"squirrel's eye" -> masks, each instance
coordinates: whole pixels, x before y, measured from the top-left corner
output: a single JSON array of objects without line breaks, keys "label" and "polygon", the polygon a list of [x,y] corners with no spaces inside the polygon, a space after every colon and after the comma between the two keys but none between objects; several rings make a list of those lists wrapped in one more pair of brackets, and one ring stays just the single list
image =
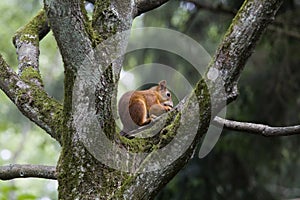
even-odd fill
[{"label": "squirrel's eye", "polygon": [[166,93],[167,97],[171,97],[171,93],[167,92],[169,93]]}]

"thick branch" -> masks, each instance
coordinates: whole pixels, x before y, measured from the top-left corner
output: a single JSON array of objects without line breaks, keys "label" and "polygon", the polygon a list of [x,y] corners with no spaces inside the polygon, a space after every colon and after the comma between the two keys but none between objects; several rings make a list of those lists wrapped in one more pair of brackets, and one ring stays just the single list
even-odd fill
[{"label": "thick branch", "polygon": [[144,13],[154,9],[161,6],[162,5],[169,1],[170,0],[135,0],[135,11],[134,16],[138,16]]},{"label": "thick branch", "polygon": [[0,180],[9,180],[17,178],[38,178],[51,179],[56,180],[56,167],[54,166],[34,165],[27,165],[11,164],[13,165],[1,166],[0,167]]},{"label": "thick branch", "polygon": [[233,120],[224,119],[219,117],[215,117],[214,122],[215,123],[219,126],[223,126],[224,124],[224,127],[230,130],[238,131],[242,131],[260,135],[268,137],[279,136],[288,136],[298,134],[300,134],[300,125],[281,127],[273,127],[266,125],[253,123],[245,122],[231,121]]},{"label": "thick branch", "polygon": [[[54,107],[55,113],[59,113],[60,119],[59,117],[56,126],[60,128],[59,133],[65,132],[68,130],[66,124],[62,125],[63,122],[67,123],[67,121],[71,116],[73,96],[73,90],[76,73],[81,67],[85,67],[83,63],[88,59],[90,62],[89,56],[93,53],[93,49],[91,39],[93,34],[90,32],[88,18],[84,5],[84,1],[78,0],[58,1],[60,0],[44,0],[44,7],[50,27],[53,32],[56,41],[61,53],[65,68],[64,103],[57,108]],[[49,109],[48,112],[53,110]]]},{"label": "thick branch", "polygon": [[255,1],[245,1],[241,8],[233,20],[221,44],[218,48],[209,67],[209,69],[206,75],[211,88],[213,100],[217,106],[219,102],[225,101],[230,102],[236,98],[238,94],[237,87],[237,82],[248,58],[251,55],[263,32],[266,28],[275,18],[276,13],[283,1],[281,0],[276,0],[266,1],[257,0]]},{"label": "thick branch", "polygon": [[89,28],[88,19],[84,6],[84,2],[79,0],[69,1],[58,1],[46,0],[44,1],[46,13],[49,23],[54,35],[64,62],[65,67],[71,70],[76,71],[81,65],[83,61],[87,59],[87,57],[91,52],[93,48],[91,40],[92,38],[92,33]]},{"label": "thick branch", "polygon": [[62,111],[62,105],[54,99],[48,96],[48,94],[41,87],[34,84],[30,81],[33,76],[34,78],[36,71],[31,68],[27,68],[20,77],[12,70],[0,55],[0,87],[23,114],[38,125],[58,141],[60,142],[60,127]]}]

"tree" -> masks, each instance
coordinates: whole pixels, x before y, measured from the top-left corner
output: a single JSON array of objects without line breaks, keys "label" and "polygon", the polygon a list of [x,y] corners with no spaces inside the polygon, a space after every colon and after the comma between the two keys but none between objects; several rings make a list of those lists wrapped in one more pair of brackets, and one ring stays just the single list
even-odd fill
[{"label": "tree", "polygon": [[[192,93],[179,104],[174,110],[163,116],[153,123],[151,127],[146,127],[138,131],[137,135],[158,130],[158,134],[150,138],[138,138],[129,139],[119,136],[114,117],[117,85],[122,64],[122,57],[115,59],[109,56],[124,51],[128,35],[118,34],[131,28],[133,19],[139,15],[163,4],[168,1],[89,1],[95,5],[91,17],[84,7],[84,1],[70,1],[62,2],[44,0],[44,8],[37,16],[15,34],[14,41],[18,54],[18,75],[14,72],[1,56],[0,87],[16,105],[22,113],[52,136],[63,147],[57,167],[33,166],[2,166],[1,171],[1,179],[10,179],[18,177],[36,177],[57,179],[59,184],[59,199],[93,199],[97,198],[106,199],[151,199],[178,171],[184,167],[194,152],[197,144],[206,132],[211,121],[224,106],[222,102],[231,103],[237,96],[237,83],[246,61],[251,54],[259,38],[266,27],[273,19],[282,1],[246,1],[240,9],[229,28],[214,57],[208,67],[206,75],[198,81]],[[47,95],[43,87],[43,81],[39,73],[39,42],[52,29],[64,62],[65,76],[65,91],[63,104]],[[180,131],[180,126],[188,123],[193,126],[185,126],[184,134],[197,133],[193,136],[186,138],[192,141],[182,154],[168,165],[158,168],[160,159],[154,159],[157,163],[148,164],[152,158],[156,158],[158,150],[164,148],[173,138],[177,137]],[[104,135],[122,149],[113,155],[122,157],[125,148],[128,161],[117,158],[109,160],[112,151],[102,146],[98,147]],[[220,119],[215,121],[229,127],[249,130],[253,124],[231,125],[235,123]],[[105,162],[91,153],[91,149],[105,157]],[[138,152],[144,152],[146,156],[141,158],[133,157]],[[292,134],[300,129],[296,126],[287,128],[292,130]],[[108,166],[107,162],[126,170],[121,170]],[[266,129],[260,132],[254,124],[254,131],[264,134]],[[171,149],[170,155],[174,154],[175,150]],[[184,143],[185,136],[179,141]]]}]

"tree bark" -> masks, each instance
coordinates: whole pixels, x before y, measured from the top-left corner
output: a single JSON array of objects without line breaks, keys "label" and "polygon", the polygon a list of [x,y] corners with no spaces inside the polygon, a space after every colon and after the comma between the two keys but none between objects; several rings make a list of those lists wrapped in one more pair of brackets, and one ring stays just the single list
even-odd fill
[{"label": "tree bark", "polygon": [[4,166],[0,167],[0,179],[3,180],[10,180],[16,178],[25,178],[30,177],[30,178],[34,177],[38,178],[55,179],[56,179],[56,171],[55,167],[51,166],[35,165],[21,165],[16,164],[12,165]]}]

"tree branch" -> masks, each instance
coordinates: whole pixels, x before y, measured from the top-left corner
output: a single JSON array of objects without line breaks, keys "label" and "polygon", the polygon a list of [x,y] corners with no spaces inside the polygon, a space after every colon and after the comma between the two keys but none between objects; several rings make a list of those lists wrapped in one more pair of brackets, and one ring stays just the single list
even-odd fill
[{"label": "tree branch", "polygon": [[[134,2],[134,6],[135,8],[133,12],[133,17],[136,17],[144,13],[152,10],[168,2],[169,0],[137,0],[133,0]],[[87,2],[94,4],[97,2],[94,0],[87,0]]]},{"label": "tree branch", "polygon": [[38,178],[51,179],[55,180],[57,179],[56,174],[56,168],[55,166],[35,165],[26,165],[12,164],[10,165],[4,166],[0,166],[0,180],[9,180],[17,178]]},{"label": "tree branch", "polygon": [[135,17],[140,15],[144,13],[154,9],[161,6],[162,5],[169,1],[170,0],[135,0],[135,10],[134,15]]},{"label": "tree branch", "polygon": [[18,67],[19,71],[19,75],[22,75],[28,68],[32,69],[31,73],[35,73],[35,76],[30,79],[31,82],[39,86],[43,87],[43,83],[40,77],[39,68],[39,41],[50,31],[50,27],[48,25],[45,14],[44,10],[41,10],[30,22],[16,32],[13,38],[13,42],[17,50],[18,60],[19,64]]},{"label": "tree branch", "polygon": [[45,11],[58,46],[60,50],[65,67],[75,72],[78,68],[91,52],[93,49],[92,44],[93,34],[89,27],[90,27],[84,6],[84,2],[79,0],[71,1],[59,1],[45,0],[44,3]]},{"label": "tree branch", "polygon": [[16,32],[13,38],[13,42],[17,50],[19,65],[18,64],[19,74],[18,76],[4,60],[0,54],[0,87],[24,115],[41,127],[55,139],[60,143],[60,124],[62,120],[62,105],[57,101],[49,96],[43,88],[43,82],[39,70],[39,43],[50,31],[44,10],[41,10],[30,22]]},{"label": "tree branch", "polygon": [[31,74],[30,71],[35,71],[30,68],[24,70],[28,73],[23,73],[21,77],[16,74],[8,65],[0,54],[0,87],[23,114],[38,125],[48,133],[55,139],[59,142],[61,142],[60,136],[61,132],[60,128],[60,124],[62,121],[62,106],[59,102],[52,98],[48,96],[44,89],[37,85],[29,81],[36,71]]},{"label": "tree branch", "polygon": [[[282,0],[262,1],[245,1],[237,14],[234,18],[221,44],[218,48],[212,61],[209,66],[206,76],[207,81],[210,87],[211,95],[213,100],[217,102],[213,103],[217,105],[221,102],[226,102],[228,103],[234,100],[238,96],[237,85],[238,80],[247,60],[251,54],[266,27],[275,19],[275,15],[277,11],[282,3]],[[212,109],[218,111],[220,108]]]},{"label": "tree branch", "polygon": [[245,122],[241,122],[225,119],[216,116],[213,122],[218,126],[221,126],[221,128],[224,124],[224,127],[230,130],[239,131],[243,131],[251,133],[268,137],[285,136],[300,134],[300,125],[281,127],[273,127],[266,125],[253,123]]}]

